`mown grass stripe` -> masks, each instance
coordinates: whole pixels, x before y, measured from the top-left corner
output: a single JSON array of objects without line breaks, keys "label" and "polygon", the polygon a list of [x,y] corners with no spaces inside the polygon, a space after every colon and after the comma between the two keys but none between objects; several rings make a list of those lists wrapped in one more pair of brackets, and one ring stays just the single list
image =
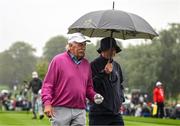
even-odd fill
[{"label": "mown grass stripe", "polygon": [[[45,118],[42,120],[36,119],[38,120],[32,120],[32,113],[22,112],[17,112],[11,111],[13,112],[0,112],[0,126],[49,126],[50,124],[47,118]],[[147,118],[139,117],[125,116],[123,117],[125,121],[125,126],[180,126],[180,120],[165,119]],[[88,112],[87,114],[87,123],[88,121]]]},{"label": "mown grass stripe", "polygon": [[180,120],[165,119],[150,118],[138,117],[132,117],[126,116],[123,118],[127,121],[137,122],[148,123],[152,123],[154,125],[155,124],[170,125],[180,126]]}]

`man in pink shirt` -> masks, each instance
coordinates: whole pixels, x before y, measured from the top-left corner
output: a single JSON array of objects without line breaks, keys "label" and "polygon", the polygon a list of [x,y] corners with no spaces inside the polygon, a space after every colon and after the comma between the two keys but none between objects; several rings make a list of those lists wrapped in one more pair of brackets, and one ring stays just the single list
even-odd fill
[{"label": "man in pink shirt", "polygon": [[91,69],[89,62],[84,58],[85,55],[86,43],[88,40],[80,33],[74,33],[69,37],[67,47],[67,51],[61,54],[55,56],[52,60],[49,66],[48,71],[43,82],[42,91],[41,96],[42,94],[42,100],[45,107],[44,111],[47,116],[51,119],[52,126],[62,126],[67,125],[74,126],[76,125],[81,126],[85,126],[86,112],[85,113],[86,103],[86,97],[91,101],[97,104],[102,104],[103,98],[100,94],[96,94],[93,88],[92,80]]}]

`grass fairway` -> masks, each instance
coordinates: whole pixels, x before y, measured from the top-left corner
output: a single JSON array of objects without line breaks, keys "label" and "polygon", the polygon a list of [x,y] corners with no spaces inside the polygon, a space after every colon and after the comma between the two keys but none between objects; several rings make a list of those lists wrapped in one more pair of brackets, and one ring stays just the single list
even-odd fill
[{"label": "grass fairway", "polygon": [[49,126],[48,119],[46,118],[42,120],[36,119],[38,120],[32,120],[31,117],[32,119],[32,115],[31,113],[21,112],[0,112],[0,126]]},{"label": "grass fairway", "polygon": [[180,126],[180,120],[166,119],[161,119],[151,118],[137,117],[133,117],[125,116],[124,118],[125,122],[125,126]]},{"label": "grass fairway", "polygon": [[[21,112],[0,112],[0,126],[50,126],[50,123],[49,123],[47,118],[45,118],[42,120],[36,119],[38,120],[33,120],[31,119],[32,115],[31,113]],[[125,122],[125,126],[180,126],[180,120],[162,119],[147,118],[135,117],[131,117],[125,116],[127,117],[124,117]]]}]

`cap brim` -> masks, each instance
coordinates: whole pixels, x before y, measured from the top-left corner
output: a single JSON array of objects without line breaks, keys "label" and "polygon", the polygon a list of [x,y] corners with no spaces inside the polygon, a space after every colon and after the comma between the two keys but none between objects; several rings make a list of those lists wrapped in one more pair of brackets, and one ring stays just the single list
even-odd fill
[{"label": "cap brim", "polygon": [[74,42],[81,43],[88,42],[92,42],[89,40],[83,40],[77,41],[79,40],[75,40],[71,41],[68,41],[68,43],[73,43]]},{"label": "cap brim", "polygon": [[116,46],[116,53],[118,53],[122,51],[120,48],[121,47]]},{"label": "cap brim", "polygon": [[101,53],[102,52],[100,48],[96,50],[98,51],[96,52]]},{"label": "cap brim", "polygon": [[90,40],[86,40],[85,42],[92,42]]}]

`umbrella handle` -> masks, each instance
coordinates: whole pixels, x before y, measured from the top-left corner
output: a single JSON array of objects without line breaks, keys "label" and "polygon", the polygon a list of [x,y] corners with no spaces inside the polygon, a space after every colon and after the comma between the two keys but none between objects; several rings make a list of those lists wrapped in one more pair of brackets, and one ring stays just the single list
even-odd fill
[{"label": "umbrella handle", "polygon": [[[109,79],[110,83],[115,83],[118,79],[117,75],[115,73],[115,76],[113,76],[113,70],[109,75]],[[113,59],[111,59],[113,58],[109,59],[108,63],[109,61],[109,63],[113,63]]]},{"label": "umbrella handle", "polygon": [[[111,38],[110,40],[110,54],[109,61],[108,62],[112,63],[113,59],[112,61],[112,52],[113,54],[112,49],[112,40]],[[112,74],[110,72],[109,77],[109,79],[111,83],[113,82],[112,78]],[[113,31],[111,30],[110,36],[112,39],[113,36]],[[114,3],[113,1],[113,5],[114,7]]]},{"label": "umbrella handle", "polygon": [[[110,56],[109,60],[111,63],[112,59],[112,52],[113,54],[112,47],[112,39],[110,39]],[[111,30],[110,37],[113,38],[113,30]]]}]

